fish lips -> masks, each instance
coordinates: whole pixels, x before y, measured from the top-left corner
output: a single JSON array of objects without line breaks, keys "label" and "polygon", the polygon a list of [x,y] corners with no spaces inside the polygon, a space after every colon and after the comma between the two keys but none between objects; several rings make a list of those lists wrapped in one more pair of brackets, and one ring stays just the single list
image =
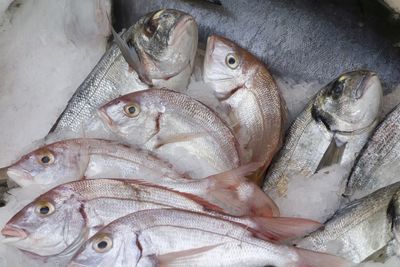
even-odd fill
[{"label": "fish lips", "polygon": [[365,70],[365,75],[361,80],[358,85],[356,90],[355,91],[355,95],[356,99],[360,99],[364,94],[373,84],[377,78],[377,73],[376,73],[372,71]]},{"label": "fish lips", "polygon": [[2,228],[1,233],[5,238],[5,239],[1,241],[4,243],[14,243],[25,239],[28,237],[28,233],[24,230],[19,228],[12,225],[5,225],[3,229]]},{"label": "fish lips", "polygon": [[33,177],[29,172],[22,170],[18,168],[13,167],[9,167],[7,170],[7,176],[16,183],[20,186],[22,187],[33,184]]}]

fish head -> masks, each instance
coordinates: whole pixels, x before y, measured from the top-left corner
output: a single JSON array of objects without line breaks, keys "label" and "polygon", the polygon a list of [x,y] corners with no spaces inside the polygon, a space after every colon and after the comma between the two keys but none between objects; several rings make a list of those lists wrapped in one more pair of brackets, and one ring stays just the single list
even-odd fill
[{"label": "fish head", "polygon": [[5,238],[2,242],[10,244],[25,252],[43,257],[59,255],[68,255],[71,249],[80,245],[85,234],[85,225],[86,219],[80,198],[74,191],[66,185],[62,185],[51,190],[40,196],[22,209],[10,219],[1,231],[1,233]]},{"label": "fish head", "polygon": [[376,73],[366,70],[358,70],[349,72],[343,74],[323,88],[317,96],[313,105],[313,115],[324,123],[331,131],[351,132],[368,127],[376,121],[380,113],[382,98],[382,89],[380,81]]},{"label": "fish head", "polygon": [[142,253],[142,247],[135,231],[128,226],[119,223],[117,220],[105,227],[84,243],[74,256],[68,266],[71,267],[96,266],[100,267],[117,266],[138,266],[139,260],[141,261]]},{"label": "fish head", "polygon": [[109,128],[137,144],[143,144],[156,134],[159,129],[159,122],[160,114],[164,112],[165,108],[160,98],[158,98],[156,94],[152,93],[154,89],[149,89],[128,94],[113,100],[106,104],[97,111],[103,121]]},{"label": "fish head", "polygon": [[197,25],[193,17],[181,11],[170,9],[163,9],[143,16],[134,26],[131,37],[128,41],[129,45],[134,47],[138,56],[140,63],[140,67],[145,71],[143,71],[150,80],[155,79],[163,79],[167,80],[181,73],[188,66],[192,66],[197,49],[198,35],[198,30]]},{"label": "fish head", "polygon": [[243,86],[255,70],[256,66],[259,65],[259,61],[244,49],[228,39],[218,36],[213,35],[208,38],[204,63],[204,81],[210,85],[218,98],[227,98],[237,89]]},{"label": "fish head", "polygon": [[64,182],[79,179],[83,174],[87,165],[88,159],[88,154],[86,149],[82,145],[82,143],[76,142],[73,140],[66,140],[47,145],[33,151],[23,156],[14,164],[8,167],[7,175],[20,186],[26,186],[30,184],[50,184],[61,181]]}]

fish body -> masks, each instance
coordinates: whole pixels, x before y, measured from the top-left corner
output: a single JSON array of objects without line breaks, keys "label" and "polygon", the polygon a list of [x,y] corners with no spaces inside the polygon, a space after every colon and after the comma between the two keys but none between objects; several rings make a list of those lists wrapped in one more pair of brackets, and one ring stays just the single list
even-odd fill
[{"label": "fish body", "polygon": [[212,36],[208,38],[206,53],[204,63],[204,80],[212,86],[215,93],[222,103],[229,109],[235,123],[233,128],[241,146],[242,150],[243,163],[256,162],[261,162],[263,166],[254,176],[253,180],[257,183],[261,183],[265,171],[281,144],[285,127],[286,111],[285,103],[275,82],[270,74],[264,64],[244,49],[227,39],[219,36]]},{"label": "fish body", "polygon": [[400,108],[398,105],[379,125],[365,146],[355,164],[349,179],[345,194],[351,200],[363,197],[380,188],[399,181],[397,174],[400,170],[400,144]]},{"label": "fish body", "polygon": [[[99,109],[99,115],[109,128],[129,142],[147,148],[165,160],[173,160],[175,166],[181,166],[194,178],[202,178],[206,176],[237,168],[240,164],[238,143],[233,133],[223,120],[219,116],[206,106],[187,95],[164,89],[149,89],[123,96],[108,103]],[[197,162],[195,168],[191,167],[189,159],[193,161],[193,156]],[[208,167],[199,167],[204,165]]]},{"label": "fish body", "polygon": [[284,145],[268,171],[264,185],[264,190],[274,199],[285,197],[288,185],[295,175],[301,175],[305,177],[313,175],[316,171],[334,164],[339,164],[350,170],[357,156],[375,127],[377,123],[381,106],[382,90],[379,80],[373,72],[360,70],[343,74],[323,88],[307,106],[288,130]]},{"label": "fish body", "polygon": [[[122,35],[123,40],[135,48],[140,57],[141,74],[145,73],[156,86],[166,86],[178,90],[184,90],[188,83],[197,46],[197,26],[192,17],[182,12],[174,10],[161,10],[145,15]],[[140,80],[138,73],[131,68],[122,54],[117,42],[112,44],[88,76],[79,87],[69,102],[68,105],[51,130],[57,132],[70,130],[79,133],[96,113],[96,109],[107,102],[121,95],[138,90],[147,89],[149,85]],[[151,25],[151,33],[143,34],[143,31]]]},{"label": "fish body", "polygon": [[[94,236],[86,242],[73,258],[69,266],[158,266],[178,264],[184,266],[269,266],[285,267],[310,266],[316,267],[331,266],[344,266],[344,262],[332,256],[297,250],[287,246],[274,244],[254,238],[251,231],[235,223],[192,212],[170,209],[172,210],[156,210],[134,213],[115,221],[102,229]],[[313,262],[311,258],[319,260]]]},{"label": "fish body", "polygon": [[303,235],[319,227],[318,223],[309,220],[285,218],[233,217],[228,215],[224,215],[216,211],[223,212],[223,209],[193,195],[180,193],[157,186],[151,186],[137,181],[108,179],[88,179],[64,184],[54,188],[38,197],[11,218],[2,231],[7,243],[11,243],[19,249],[44,257],[58,257],[72,255],[83,241],[92,236],[98,230],[109,223],[119,218],[134,212],[149,209],[176,208],[194,211],[236,222],[252,229],[255,235],[267,240],[279,240]]},{"label": "fish body", "polygon": [[322,252],[331,253],[342,257],[357,263],[361,262],[365,259],[386,246],[388,242],[398,235],[399,209],[399,197],[400,182],[378,190],[367,196],[349,203],[348,205],[336,212],[334,216],[326,222],[324,228],[316,231],[297,243],[298,246],[304,248]]},{"label": "fish body", "polygon": [[6,168],[8,176],[20,186],[24,186],[32,184],[49,185],[53,185],[84,178],[98,178],[105,177],[124,178],[139,177],[156,182],[160,179],[166,179],[183,181],[187,179],[184,175],[175,171],[172,165],[161,160],[148,151],[131,146],[129,146],[112,141],[87,138],[89,139],[72,139],[64,140],[43,146],[25,155],[15,163]]}]

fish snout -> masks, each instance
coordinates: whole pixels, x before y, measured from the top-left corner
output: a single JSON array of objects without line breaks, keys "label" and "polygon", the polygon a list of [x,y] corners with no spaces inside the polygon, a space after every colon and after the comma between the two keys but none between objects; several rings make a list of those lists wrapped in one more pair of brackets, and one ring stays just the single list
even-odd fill
[{"label": "fish snout", "polygon": [[25,239],[28,235],[26,231],[24,230],[11,225],[5,225],[3,229],[1,230],[1,234],[7,239],[5,240],[6,242],[8,238],[12,238]]},{"label": "fish snout", "polygon": [[18,168],[13,167],[9,167],[6,173],[9,178],[13,181],[20,186],[25,186],[29,185],[33,183],[33,177],[29,172],[22,170]]},{"label": "fish snout", "polygon": [[376,72],[372,71],[367,71],[366,69],[365,74],[365,75],[358,85],[356,89],[356,98],[359,99],[362,97],[369,88],[374,87],[373,85],[376,84],[379,79]]}]

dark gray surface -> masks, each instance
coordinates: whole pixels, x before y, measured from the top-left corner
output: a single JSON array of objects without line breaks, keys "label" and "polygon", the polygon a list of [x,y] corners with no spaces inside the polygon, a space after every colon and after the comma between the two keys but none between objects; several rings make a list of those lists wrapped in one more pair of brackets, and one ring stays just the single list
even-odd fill
[{"label": "dark gray surface", "polygon": [[385,93],[392,91],[400,82],[400,48],[394,48],[393,43],[398,35],[394,30],[398,29],[396,22],[390,21],[390,17],[382,19],[384,13],[375,1],[345,0],[326,1],[294,0],[222,0],[222,6],[209,4],[205,1],[162,0],[115,0],[113,7],[114,22],[117,29],[129,27],[143,15],[154,10],[162,8],[174,8],[188,12],[195,17],[199,25],[200,41],[205,42],[207,37],[211,34],[219,34],[227,37],[235,41],[266,62],[273,74],[299,82],[312,82],[327,83],[342,72],[359,68],[366,68],[376,71],[379,75],[385,88]]}]

